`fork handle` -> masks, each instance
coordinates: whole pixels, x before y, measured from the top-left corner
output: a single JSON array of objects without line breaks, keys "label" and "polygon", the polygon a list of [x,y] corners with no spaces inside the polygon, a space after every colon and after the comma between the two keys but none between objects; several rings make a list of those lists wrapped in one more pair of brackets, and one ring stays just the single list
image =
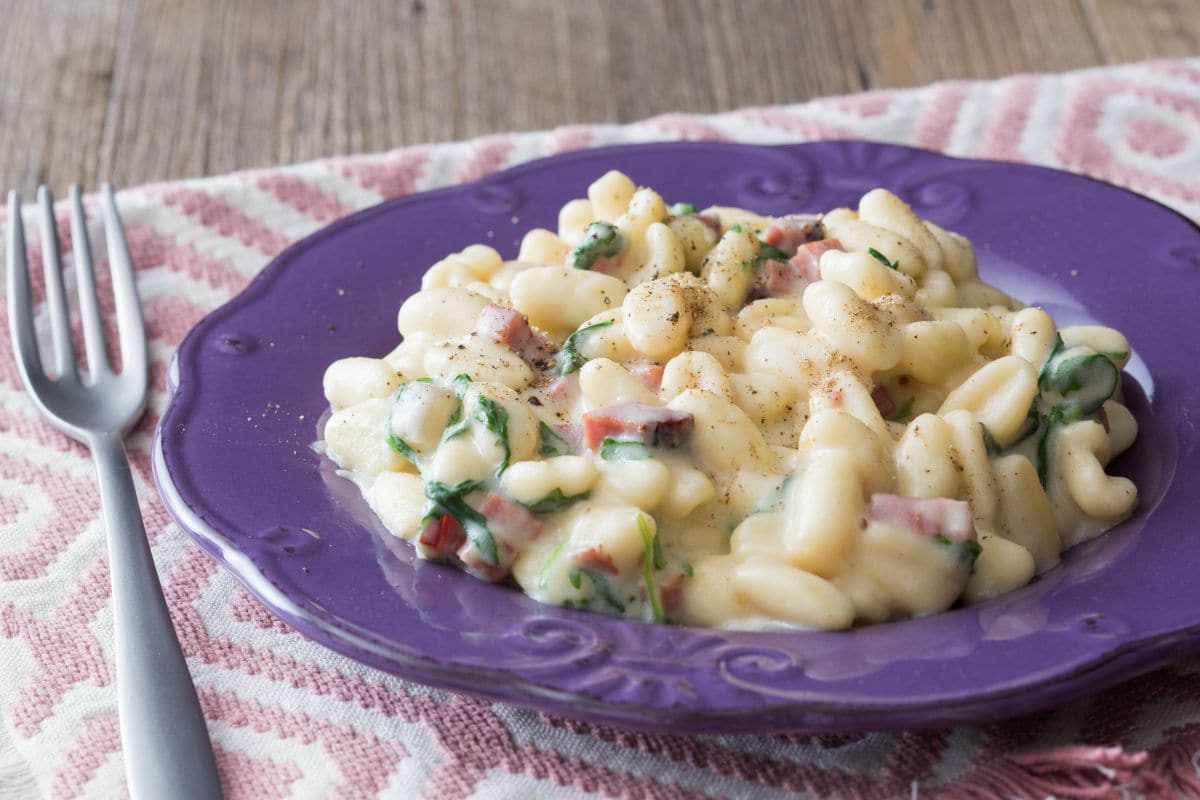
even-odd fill
[{"label": "fork handle", "polygon": [[130,796],[135,800],[169,798],[208,800],[222,796],[211,743],[192,679],[173,626],[150,551],[123,441],[119,434],[97,435],[90,442],[97,468],[109,556],[113,600],[119,721]]}]

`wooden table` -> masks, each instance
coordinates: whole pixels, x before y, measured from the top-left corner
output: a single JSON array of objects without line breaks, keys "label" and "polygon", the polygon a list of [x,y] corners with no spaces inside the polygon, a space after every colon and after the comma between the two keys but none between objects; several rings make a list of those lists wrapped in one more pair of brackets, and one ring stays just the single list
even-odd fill
[{"label": "wooden table", "polygon": [[667,111],[713,111],[754,104],[796,102],[814,96],[921,84],[945,78],[990,78],[1023,71],[1058,71],[1111,63],[1200,53],[1200,0],[644,0],[408,0],[401,2],[246,0],[0,0],[0,185],[29,191],[40,181],[62,191],[71,180],[89,186],[107,178],[126,185],[509,130],[534,129],[575,122],[628,121]]}]

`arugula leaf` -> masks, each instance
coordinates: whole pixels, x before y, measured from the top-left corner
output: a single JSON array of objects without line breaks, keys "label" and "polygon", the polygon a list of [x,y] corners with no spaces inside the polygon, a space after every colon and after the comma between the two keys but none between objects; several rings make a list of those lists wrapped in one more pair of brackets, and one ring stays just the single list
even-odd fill
[{"label": "arugula leaf", "polygon": [[573,587],[577,589],[581,588],[581,577],[586,575],[592,584],[596,595],[619,613],[624,613],[625,606],[608,580],[593,569],[577,566],[572,568],[568,575],[568,579]]},{"label": "arugula leaf", "polygon": [[760,259],[781,261],[786,263],[790,260],[790,256],[782,250],[766,242],[760,241]]},{"label": "arugula leaf", "polygon": [[417,383],[433,384],[433,379],[429,377],[423,377],[401,384],[392,395],[392,407],[385,427],[386,433],[386,441],[391,448],[413,464],[419,466],[419,453],[403,439],[394,433],[392,425],[392,419],[397,407],[402,401],[406,393]]},{"label": "arugula leaf", "polygon": [[686,577],[690,578],[694,577],[694,570],[690,562],[683,562],[681,565],[681,569],[683,573]]},{"label": "arugula leaf", "polygon": [[[757,255],[751,258],[744,259],[741,263],[740,267],[743,272],[751,272],[759,268],[768,260],[773,260],[786,263],[790,260],[790,256],[780,249],[762,240],[758,240],[759,247],[759,251]],[[740,232],[740,226],[737,226]]]},{"label": "arugula leaf", "polygon": [[640,441],[626,440],[621,440],[610,438],[606,438],[601,441],[600,455],[603,460],[615,461],[638,460],[650,458],[651,454],[650,448]]},{"label": "arugula leaf", "polygon": [[521,503],[525,508],[534,513],[550,513],[558,511],[580,501],[587,499],[590,495],[590,491],[570,496],[565,495],[560,488],[556,487],[553,491],[541,498],[531,503]]},{"label": "arugula leaf", "polygon": [[868,248],[868,253],[874,258],[888,268],[899,271],[899,264],[898,260],[894,262],[890,261],[887,257],[875,248]]},{"label": "arugula leaf", "polygon": [[1058,405],[1063,419],[1073,421],[1094,413],[1109,398],[1116,387],[1119,376],[1116,366],[1106,355],[1096,353],[1068,357],[1059,357],[1050,368],[1043,385],[1044,390],[1057,392],[1063,396],[1063,402]]},{"label": "arugula leaf", "polygon": [[1002,449],[990,431],[984,423],[980,422],[981,435],[985,446],[986,451],[989,457],[995,457],[1001,454]]},{"label": "arugula leaf", "polygon": [[578,370],[589,360],[578,352],[579,337],[595,330],[612,326],[616,320],[607,320],[585,326],[575,331],[567,337],[562,348],[554,358],[556,375],[565,376]]},{"label": "arugula leaf", "polygon": [[728,229],[729,232],[742,233],[744,228],[739,224],[735,224]]},{"label": "arugula leaf", "polygon": [[671,216],[683,216],[694,215],[698,213],[697,207],[693,204],[685,202],[678,202],[669,207],[668,212]]},{"label": "arugula leaf", "polygon": [[903,422],[911,417],[914,403],[915,397],[910,396],[904,403],[893,411],[887,418],[888,421],[899,422]]},{"label": "arugula leaf", "polygon": [[569,262],[576,269],[590,270],[600,257],[613,257],[625,249],[628,243],[625,238],[616,227],[606,222],[598,221],[590,224],[586,230],[583,241],[569,253]]},{"label": "arugula leaf", "polygon": [[540,445],[539,454],[544,457],[550,457],[572,454],[572,449],[569,442],[543,421],[539,421],[539,437]]},{"label": "arugula leaf", "polygon": [[[434,480],[426,482],[425,490],[426,498],[434,505],[449,511],[455,504],[465,502],[461,499],[467,494],[485,489],[486,482],[478,480],[465,480],[453,485]],[[472,509],[471,513],[483,519],[482,515]]]},{"label": "arugula leaf", "polygon": [[1055,427],[1061,424],[1063,420],[1062,414],[1059,407],[1055,407],[1050,411],[1049,415],[1042,418],[1039,425],[1041,433],[1036,445],[1036,467],[1040,483],[1044,489],[1048,487],[1050,463],[1049,441]]},{"label": "arugula leaf", "polygon": [[[1070,423],[1096,413],[1116,389],[1120,374],[1117,366],[1110,356],[1103,353],[1086,353],[1069,356],[1061,335],[1056,335],[1056,339],[1038,375],[1038,394],[1031,407],[1026,428],[1010,448],[1032,435],[1037,435],[1035,463],[1041,485],[1046,488],[1050,477],[1051,441],[1055,428],[1065,423]],[[1062,400],[1046,397],[1048,393],[1058,395]]]},{"label": "arugula leaf", "polygon": [[1038,374],[1038,393],[1032,402],[1025,421],[1015,437],[1005,448],[999,448],[986,430],[984,440],[990,456],[1011,450],[1035,436],[1033,461],[1042,487],[1048,488],[1051,464],[1051,441],[1056,428],[1096,413],[1116,389],[1120,373],[1113,356],[1120,358],[1125,354],[1087,353],[1070,356],[1061,336],[1056,334],[1055,340]]},{"label": "arugula leaf", "polygon": [[1055,342],[1052,346],[1043,364],[1038,376],[1038,384],[1039,388],[1044,388],[1045,384],[1054,368],[1057,362],[1058,357],[1064,349],[1065,346],[1060,334],[1056,334]]},{"label": "arugula leaf", "polygon": [[484,481],[467,480],[453,485],[431,480],[425,484],[425,493],[428,501],[426,511],[422,519],[422,525],[432,519],[438,519],[447,515],[453,516],[462,526],[468,537],[486,562],[494,566],[499,564],[498,552],[496,542],[489,529],[485,517],[465,502],[464,495],[487,488]]},{"label": "arugula leaf", "polygon": [[936,543],[955,551],[959,561],[968,567],[973,575],[975,562],[983,549],[977,540],[966,540],[954,541],[940,533],[936,533],[933,538]]},{"label": "arugula leaf", "polygon": [[538,585],[540,591],[546,591],[549,589],[550,569],[559,557],[566,545],[566,539],[556,547],[544,564],[539,574]]},{"label": "arugula leaf", "polygon": [[418,458],[416,451],[402,439],[389,430],[387,434],[387,442],[392,449],[410,462],[415,465],[419,465]]},{"label": "arugula leaf", "polygon": [[503,452],[503,458],[496,471],[497,478],[508,468],[511,456],[511,452],[507,434],[508,418],[508,413],[499,403],[485,396],[479,395],[477,417],[486,429],[495,435],[497,444]]},{"label": "arugula leaf", "polygon": [[643,578],[650,603],[653,621],[658,622],[664,622],[666,617],[662,607],[662,602],[653,574],[655,570],[661,570],[665,564],[657,535],[651,533],[644,515],[638,514],[638,527],[644,544],[643,565]]},{"label": "arugula leaf", "polygon": [[456,437],[469,428],[471,420],[463,415],[463,398],[468,387],[472,380],[469,375],[459,374],[452,379],[451,386],[455,394],[455,407],[444,431],[441,441],[445,442]]},{"label": "arugula leaf", "polygon": [[1025,419],[1014,438],[1004,450],[1006,451],[1011,450],[1036,433],[1041,423],[1041,417],[1038,408],[1038,399],[1036,396]]}]

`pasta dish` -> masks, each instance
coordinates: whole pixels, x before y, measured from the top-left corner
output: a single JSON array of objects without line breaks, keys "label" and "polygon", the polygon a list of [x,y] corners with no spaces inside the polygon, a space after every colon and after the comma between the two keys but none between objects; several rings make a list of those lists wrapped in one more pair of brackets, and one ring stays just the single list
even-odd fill
[{"label": "pasta dish", "polygon": [[350,357],[329,365],[323,387],[332,410],[324,430],[325,453],[354,481],[389,532],[412,543],[421,557],[453,563],[481,580],[512,583],[540,602],[655,621],[742,630],[784,626],[832,630],[928,614],[1010,592],[1056,564],[1063,550],[1097,535],[1130,515],[1138,495],[1130,480],[1106,474],[1107,463],[1134,442],[1138,425],[1121,401],[1120,373],[1131,351],[1121,332],[1097,325],[1059,327],[1042,308],[1026,307],[980,279],[971,242],[918,216],[897,196],[880,188],[863,195],[856,208],[771,218],[738,208],[672,203],[614,170],[561,209],[556,230],[528,230],[514,261],[476,244],[433,264],[398,313],[399,346],[383,358]]}]

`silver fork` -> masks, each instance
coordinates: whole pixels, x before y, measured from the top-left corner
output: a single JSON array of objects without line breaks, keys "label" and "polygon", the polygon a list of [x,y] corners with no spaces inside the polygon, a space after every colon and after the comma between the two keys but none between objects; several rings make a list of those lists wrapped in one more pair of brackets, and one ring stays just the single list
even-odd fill
[{"label": "silver fork", "polygon": [[122,365],[121,373],[114,372],[106,356],[92,260],[78,186],[71,186],[71,223],[80,317],[87,362],[87,381],[80,375],[73,346],[51,193],[44,185],[39,191],[46,299],[55,369],[52,377],[44,369],[35,332],[20,199],[16,192],[9,193],[8,300],[10,332],[22,378],[38,408],[54,426],[91,449],[96,462],[109,557],[114,615],[119,720],[129,791],[132,798],[219,798],[221,794],[216,765],[203,714],[164,599],[146,537],[122,438],[144,412],[147,387],[147,360],[145,332],[130,259],[111,186],[105,185],[102,203]]}]

